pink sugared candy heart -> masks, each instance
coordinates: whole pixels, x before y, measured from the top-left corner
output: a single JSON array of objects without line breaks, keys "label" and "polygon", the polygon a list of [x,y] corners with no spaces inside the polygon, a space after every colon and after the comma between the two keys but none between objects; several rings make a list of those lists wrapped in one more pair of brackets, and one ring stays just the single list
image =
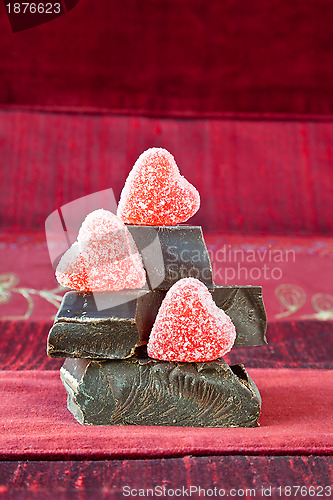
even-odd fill
[{"label": "pink sugared candy heart", "polygon": [[172,225],[185,222],[196,213],[200,206],[200,197],[197,189],[181,175],[173,156],[164,148],[150,148],[140,155],[128,176],[120,198],[117,214],[125,223],[141,225]]},{"label": "pink sugared candy heart", "polygon": [[56,270],[56,279],[62,286],[77,290],[85,291],[89,290],[87,273],[86,273],[83,259],[80,253],[79,243],[76,241],[64,254],[60,260]]},{"label": "pink sugared candy heart", "polygon": [[187,362],[201,362],[213,360],[224,356],[232,347],[236,338],[235,326],[223,310],[217,307],[209,291],[203,283],[194,278],[184,278],[175,283],[166,294],[158,313],[150,335],[147,350],[150,357],[161,360]]},{"label": "pink sugared candy heart", "polygon": [[146,284],[146,277],[139,253],[131,236],[124,223],[109,211],[101,209],[89,214],[81,226],[77,240],[62,257],[56,269],[56,277],[59,283],[70,288],[82,291],[111,291],[141,288]]}]

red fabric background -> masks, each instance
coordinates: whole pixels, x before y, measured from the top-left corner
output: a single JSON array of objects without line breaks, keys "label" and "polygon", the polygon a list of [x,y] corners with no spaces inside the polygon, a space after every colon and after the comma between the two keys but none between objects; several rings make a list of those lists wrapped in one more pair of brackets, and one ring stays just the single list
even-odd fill
[{"label": "red fabric background", "polygon": [[47,371],[16,372],[0,371],[0,415],[3,420],[0,442],[0,458],[8,460],[12,457],[31,460],[50,457],[71,459],[78,458],[99,459],[121,457],[129,458],[195,455],[244,454],[331,454],[333,450],[333,376],[330,370],[290,370],[286,369],[272,370],[251,369],[250,374],[257,384],[263,399],[263,405],[259,428],[233,429],[121,426],[80,426],[66,408],[66,392],[59,379],[59,372]]},{"label": "red fabric background", "polygon": [[0,115],[0,210],[2,227],[13,231],[42,230],[47,216],[59,207],[75,199],[103,189],[113,188],[117,201],[127,175],[139,154],[152,145],[165,147],[173,153],[184,176],[198,188],[201,196],[201,209],[189,222],[201,226],[206,232],[250,234],[323,234],[332,234],[333,228],[333,121],[307,121],[247,120],[169,119],[104,115],[67,114],[2,111]]},{"label": "red fabric background", "polygon": [[59,373],[50,371],[13,372],[9,371],[0,371],[0,415],[3,420],[0,442],[0,459],[19,459],[64,458],[69,459],[78,458],[99,459],[120,457],[129,458],[195,455],[234,454],[332,454],[333,448],[333,378],[332,371],[320,370],[290,370],[286,369],[272,370],[251,369],[250,374],[257,384],[263,399],[263,405],[259,428],[236,428],[232,429],[123,426],[80,426],[66,408],[66,392],[59,379]]},{"label": "red fabric background", "polygon": [[225,112],[333,113],[332,91],[333,87],[333,34],[332,30],[333,6],[331,0],[235,0],[231,1],[181,0],[170,0],[166,2],[127,0],[120,2],[113,0],[80,0],[79,4],[67,14],[51,22],[13,35],[1,1],[0,38],[1,55],[0,74],[0,104],[12,105],[91,108],[118,111],[122,113],[151,113],[169,115],[219,115]]}]

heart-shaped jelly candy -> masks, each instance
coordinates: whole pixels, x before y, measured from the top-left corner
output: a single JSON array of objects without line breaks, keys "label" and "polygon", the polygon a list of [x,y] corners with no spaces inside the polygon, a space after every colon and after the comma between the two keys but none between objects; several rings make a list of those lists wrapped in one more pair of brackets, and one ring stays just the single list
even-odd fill
[{"label": "heart-shaped jelly candy", "polygon": [[146,277],[139,253],[131,236],[124,223],[109,211],[101,209],[89,214],[81,226],[77,240],[62,257],[56,269],[56,277],[59,283],[70,288],[82,291],[111,291],[141,288],[146,284]]},{"label": "heart-shaped jelly candy", "polygon": [[166,294],[158,313],[150,335],[147,350],[150,357],[161,360],[187,362],[201,362],[213,360],[224,356],[233,346],[236,336],[235,326],[223,310],[217,307],[209,291],[203,283],[194,278],[184,278],[175,283]]},{"label": "heart-shaped jelly candy", "polygon": [[198,191],[181,175],[173,156],[166,150],[162,148],[151,148],[141,154],[128,176],[121,194],[117,214],[125,223],[141,225],[172,225],[185,222],[196,213],[200,206],[200,197]]}]

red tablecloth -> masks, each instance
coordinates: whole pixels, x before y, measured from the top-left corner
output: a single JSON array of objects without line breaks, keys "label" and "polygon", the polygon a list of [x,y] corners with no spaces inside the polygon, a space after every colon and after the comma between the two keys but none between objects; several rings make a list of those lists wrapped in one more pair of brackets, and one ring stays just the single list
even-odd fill
[{"label": "red tablecloth", "polygon": [[0,459],[26,459],[33,460],[45,458],[88,459],[158,457],[174,457],[187,455],[258,454],[264,455],[283,454],[288,455],[333,454],[333,372],[324,370],[272,369],[251,369],[250,374],[257,384],[263,399],[263,405],[259,428],[191,428],[169,427],[115,426],[80,426],[66,408],[66,392],[59,378],[59,373],[52,371],[0,371],[0,416],[1,420]]}]

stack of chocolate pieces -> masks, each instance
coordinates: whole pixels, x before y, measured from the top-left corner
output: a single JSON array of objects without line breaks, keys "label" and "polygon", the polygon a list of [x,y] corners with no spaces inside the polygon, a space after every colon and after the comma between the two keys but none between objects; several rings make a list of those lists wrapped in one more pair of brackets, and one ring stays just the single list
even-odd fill
[{"label": "stack of chocolate pieces", "polygon": [[118,208],[118,217],[102,209],[91,213],[82,224],[77,242],[62,256],[55,275],[61,284],[75,290],[66,293],[48,337],[47,351],[49,356],[66,358],[60,374],[68,395],[68,408],[80,423],[96,425],[151,425],[220,427],[257,427],[261,404],[259,392],[243,365],[229,366],[222,358],[232,347],[265,345],[266,316],[260,287],[218,286],[214,284],[210,259],[200,227],[183,225],[198,209],[200,202],[198,192],[180,174],[172,155],[163,149],[153,148],[140,155],[127,179]]}]

